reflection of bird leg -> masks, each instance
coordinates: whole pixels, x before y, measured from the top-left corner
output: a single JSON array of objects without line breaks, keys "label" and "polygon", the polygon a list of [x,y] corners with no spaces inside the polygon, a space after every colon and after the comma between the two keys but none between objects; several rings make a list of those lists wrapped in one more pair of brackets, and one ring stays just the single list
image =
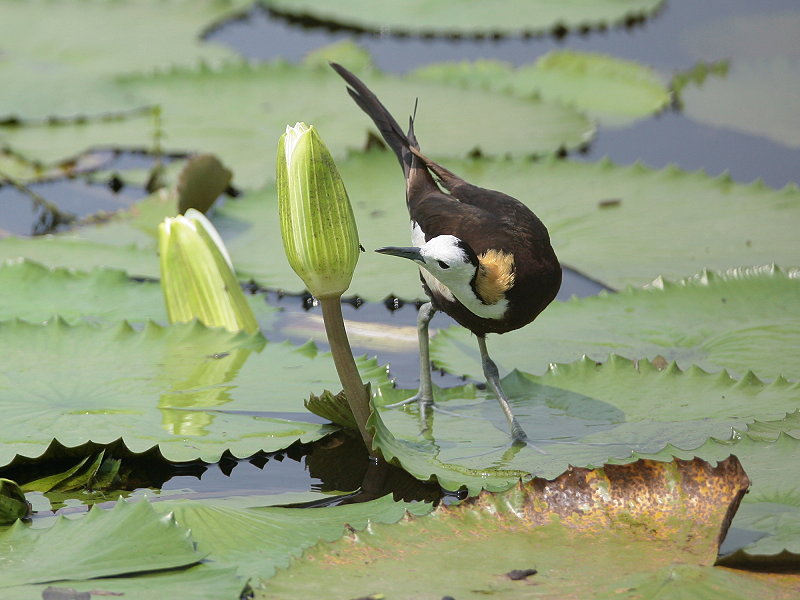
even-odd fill
[{"label": "reflection of bird leg", "polygon": [[515,444],[527,444],[527,435],[517,420],[513,413],[508,399],[500,383],[498,370],[496,365],[489,355],[486,346],[485,336],[478,335],[477,338],[481,356],[481,360],[483,369],[487,382],[495,393],[502,409],[509,424],[512,439]]},{"label": "reflection of bird leg", "polygon": [[429,344],[429,324],[437,310],[428,301],[419,308],[417,319],[418,340],[419,344],[420,378],[420,387],[418,392],[413,396],[405,400],[385,406],[387,408],[392,408],[418,402],[421,416],[425,414],[429,406],[433,405],[433,399]]}]

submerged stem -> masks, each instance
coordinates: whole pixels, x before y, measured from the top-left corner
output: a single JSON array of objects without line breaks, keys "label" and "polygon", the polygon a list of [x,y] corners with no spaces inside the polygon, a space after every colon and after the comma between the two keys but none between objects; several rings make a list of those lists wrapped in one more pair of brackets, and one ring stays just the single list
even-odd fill
[{"label": "submerged stem", "polygon": [[319,298],[321,306],[326,333],[333,357],[337,372],[348,402],[368,451],[373,455],[373,437],[366,427],[366,422],[370,414],[369,398],[356,366],[345,328],[341,306],[341,294]]}]

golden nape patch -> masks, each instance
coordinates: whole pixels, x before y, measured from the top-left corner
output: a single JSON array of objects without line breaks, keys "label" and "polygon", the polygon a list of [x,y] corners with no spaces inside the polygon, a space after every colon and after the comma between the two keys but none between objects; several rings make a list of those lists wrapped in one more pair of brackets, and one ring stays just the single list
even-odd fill
[{"label": "golden nape patch", "polygon": [[494,304],[502,299],[505,293],[513,286],[515,281],[514,262],[513,255],[499,250],[491,249],[478,256],[479,266],[475,284],[477,295],[487,304]]}]

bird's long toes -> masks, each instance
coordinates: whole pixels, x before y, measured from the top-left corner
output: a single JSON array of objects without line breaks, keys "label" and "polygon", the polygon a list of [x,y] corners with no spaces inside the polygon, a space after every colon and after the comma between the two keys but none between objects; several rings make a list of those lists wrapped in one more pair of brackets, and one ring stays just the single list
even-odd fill
[{"label": "bird's long toes", "polygon": [[432,398],[429,398],[418,392],[418,393],[411,397],[401,401],[383,406],[388,409],[397,408],[411,404],[418,403],[421,407],[425,407],[432,406],[434,403]]}]

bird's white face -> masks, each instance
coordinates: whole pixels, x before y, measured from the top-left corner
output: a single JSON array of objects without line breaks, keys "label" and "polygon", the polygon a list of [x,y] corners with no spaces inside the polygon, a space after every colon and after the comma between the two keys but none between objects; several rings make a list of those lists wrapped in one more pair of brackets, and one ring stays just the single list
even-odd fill
[{"label": "bird's white face", "polygon": [[422,259],[421,266],[458,296],[460,292],[471,291],[471,283],[475,276],[477,267],[463,247],[463,243],[453,235],[441,235],[433,238],[418,248]]},{"label": "bird's white face", "polygon": [[407,247],[388,247],[376,249],[376,252],[410,259],[419,265],[423,278],[431,290],[450,300],[458,299],[465,307],[478,316],[485,318],[502,318],[508,306],[508,301],[502,298],[489,304],[477,296],[473,285],[478,274],[478,258],[470,247],[455,236],[449,235],[436,236],[425,243],[421,230],[416,226],[413,231],[413,242],[418,245]]}]

